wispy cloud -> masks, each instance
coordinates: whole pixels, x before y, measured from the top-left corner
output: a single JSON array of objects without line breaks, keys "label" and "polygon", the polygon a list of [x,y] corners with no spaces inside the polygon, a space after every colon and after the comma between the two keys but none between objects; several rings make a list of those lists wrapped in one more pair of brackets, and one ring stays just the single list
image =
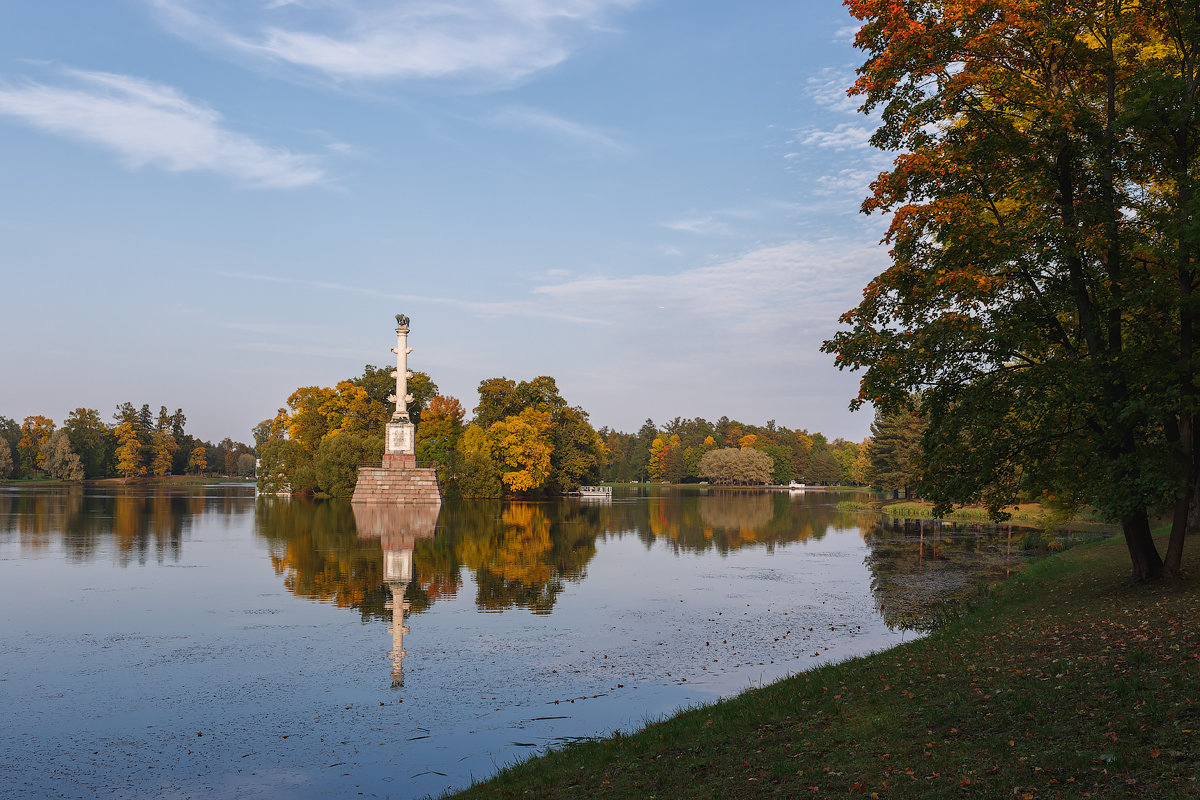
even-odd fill
[{"label": "wispy cloud", "polygon": [[735,223],[754,219],[759,215],[756,210],[742,209],[723,209],[701,214],[694,214],[663,223],[663,227],[673,230],[704,236],[729,236],[735,234]]},{"label": "wispy cloud", "polygon": [[664,306],[676,314],[698,322],[720,320],[723,329],[763,338],[764,342],[776,341],[788,332],[831,332],[838,315],[856,302],[862,285],[879,271],[887,256],[881,248],[840,242],[796,242],[761,248],[711,264],[666,274],[644,274],[619,277],[589,277],[536,287],[533,293],[584,315],[609,319],[621,317],[648,318]]},{"label": "wispy cloud", "polygon": [[806,88],[809,95],[821,107],[839,113],[854,114],[861,104],[861,100],[847,96],[846,91],[854,82],[856,78],[853,69],[826,67],[806,80]]},{"label": "wispy cloud", "polygon": [[568,57],[582,34],[606,30],[606,19],[615,11],[635,5],[640,0],[407,0],[337,0],[333,2],[291,2],[279,0],[253,8],[234,0],[150,0],[167,24],[181,36],[252,56],[315,71],[335,80],[422,79],[458,78],[509,83],[558,64]]},{"label": "wispy cloud", "polygon": [[831,129],[808,129],[800,133],[796,140],[798,144],[817,147],[839,151],[855,149],[866,149],[871,147],[870,138],[875,131],[871,126],[849,123],[842,123]]},{"label": "wispy cloud", "polygon": [[616,153],[627,153],[625,146],[600,130],[540,110],[524,107],[509,107],[498,112],[493,119],[494,123],[507,127],[543,133],[557,139],[581,145],[595,150]]},{"label": "wispy cloud", "polygon": [[856,36],[862,25],[856,24],[847,26],[840,27],[834,32],[833,41],[837,43],[843,43],[852,44],[855,40]]},{"label": "wispy cloud", "polygon": [[55,86],[31,81],[18,85],[0,83],[0,114],[16,117],[37,128],[72,139],[94,143],[116,153],[131,169],[151,165],[173,172],[206,171],[222,174],[250,186],[262,188],[294,188],[322,182],[327,177],[314,157],[263,144],[251,137],[228,129],[218,111],[188,98],[172,87],[125,75],[66,69],[65,74],[74,81],[74,86]]},{"label": "wispy cloud", "polygon": [[531,300],[491,301],[473,301],[455,297],[444,297],[403,293],[380,292],[377,287],[363,287],[324,281],[319,281],[272,275],[231,271],[215,271],[215,275],[235,279],[288,285],[325,292],[334,291],[379,298],[453,307],[482,318],[518,317],[525,318],[539,318],[579,324],[593,325],[601,322],[599,318],[578,314],[564,308],[548,308]]},{"label": "wispy cloud", "polygon": [[672,230],[700,235],[728,235],[731,231],[729,224],[711,216],[695,217],[678,219],[664,223],[664,227]]},{"label": "wispy cloud", "polygon": [[849,195],[861,198],[867,196],[870,192],[870,184],[878,175],[885,165],[880,165],[880,169],[846,168],[833,173],[818,177],[816,181],[819,188],[818,193],[826,195]]}]

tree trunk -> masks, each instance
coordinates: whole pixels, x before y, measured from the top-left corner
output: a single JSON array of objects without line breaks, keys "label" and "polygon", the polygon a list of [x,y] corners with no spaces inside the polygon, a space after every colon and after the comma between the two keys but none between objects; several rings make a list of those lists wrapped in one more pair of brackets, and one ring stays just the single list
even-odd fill
[{"label": "tree trunk", "polygon": [[1148,519],[1144,511],[1140,511],[1122,521],[1122,527],[1132,563],[1132,577],[1134,581],[1141,582],[1155,580],[1163,575],[1163,562],[1157,550],[1151,534]]}]

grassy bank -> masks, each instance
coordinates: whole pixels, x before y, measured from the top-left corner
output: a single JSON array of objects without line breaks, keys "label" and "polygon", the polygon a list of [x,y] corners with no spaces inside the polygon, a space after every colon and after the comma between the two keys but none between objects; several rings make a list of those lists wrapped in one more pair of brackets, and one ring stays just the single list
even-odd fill
[{"label": "grassy bank", "polygon": [[[1039,503],[1024,503],[1007,507],[1011,523],[1041,527],[1057,527],[1069,524],[1103,524],[1086,509],[1070,516],[1058,510],[1048,508]],[[894,517],[909,519],[933,519],[933,504],[917,500],[909,501],[845,501],[838,504],[839,509],[851,511],[878,511]],[[990,522],[987,512],[983,507],[969,506],[954,510],[941,519],[950,521],[969,522]]]},{"label": "grassy bank", "polygon": [[1094,797],[1185,798],[1200,796],[1200,591],[1193,577],[1144,586],[1127,586],[1128,558],[1122,541],[1108,540],[1048,558],[997,589],[970,614],[923,639],[881,653],[805,673],[709,707],[695,709],[632,734],[576,745],[524,763],[456,796],[464,798],[544,797],[549,798],[969,797],[1064,798]]}]

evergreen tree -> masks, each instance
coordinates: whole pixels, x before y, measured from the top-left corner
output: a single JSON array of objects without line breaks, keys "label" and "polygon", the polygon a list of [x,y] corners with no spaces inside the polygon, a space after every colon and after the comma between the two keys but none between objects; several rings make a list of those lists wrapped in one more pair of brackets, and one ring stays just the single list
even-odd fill
[{"label": "evergreen tree", "polygon": [[921,441],[927,423],[924,417],[914,410],[904,408],[891,412],[877,411],[871,427],[871,439],[868,448],[869,467],[867,477],[870,483],[874,486],[892,491],[893,498],[897,498],[902,490],[908,498],[920,478],[919,464],[922,450]]}]

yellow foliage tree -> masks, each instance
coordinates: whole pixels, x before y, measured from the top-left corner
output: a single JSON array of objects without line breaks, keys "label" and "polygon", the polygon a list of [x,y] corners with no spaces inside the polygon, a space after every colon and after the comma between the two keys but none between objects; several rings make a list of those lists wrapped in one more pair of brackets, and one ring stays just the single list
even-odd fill
[{"label": "yellow foliage tree", "polygon": [[313,453],[321,441],[329,431],[328,417],[323,407],[329,403],[335,394],[334,390],[327,387],[308,386],[299,388],[288,397],[287,406],[291,411],[280,409],[275,419],[287,433],[289,438],[299,443],[306,451]]},{"label": "yellow foliage tree", "polygon": [[207,469],[207,455],[206,448],[202,446],[196,446],[189,455],[187,467],[187,471],[192,474],[199,474],[203,472]]},{"label": "yellow foliage tree", "polygon": [[20,429],[21,437],[17,443],[17,451],[20,467],[32,473],[43,469],[46,457],[42,450],[55,430],[55,424],[51,419],[40,415],[33,415],[25,418]]},{"label": "yellow foliage tree", "polygon": [[551,428],[551,418],[549,413],[528,408],[517,415],[508,417],[492,425],[487,432],[486,439],[495,461],[500,466],[502,482],[510,491],[519,492],[531,491],[542,486],[550,474],[553,446],[546,434]]},{"label": "yellow foliage tree", "polygon": [[163,476],[171,471],[174,458],[179,446],[174,437],[169,431],[161,430],[152,433],[152,456],[151,473],[156,476]]},{"label": "yellow foliage tree", "polygon": [[117,452],[117,472],[126,479],[143,475],[145,470],[142,460],[142,446],[138,436],[139,432],[132,421],[125,421],[116,428],[115,434],[119,442]]}]

